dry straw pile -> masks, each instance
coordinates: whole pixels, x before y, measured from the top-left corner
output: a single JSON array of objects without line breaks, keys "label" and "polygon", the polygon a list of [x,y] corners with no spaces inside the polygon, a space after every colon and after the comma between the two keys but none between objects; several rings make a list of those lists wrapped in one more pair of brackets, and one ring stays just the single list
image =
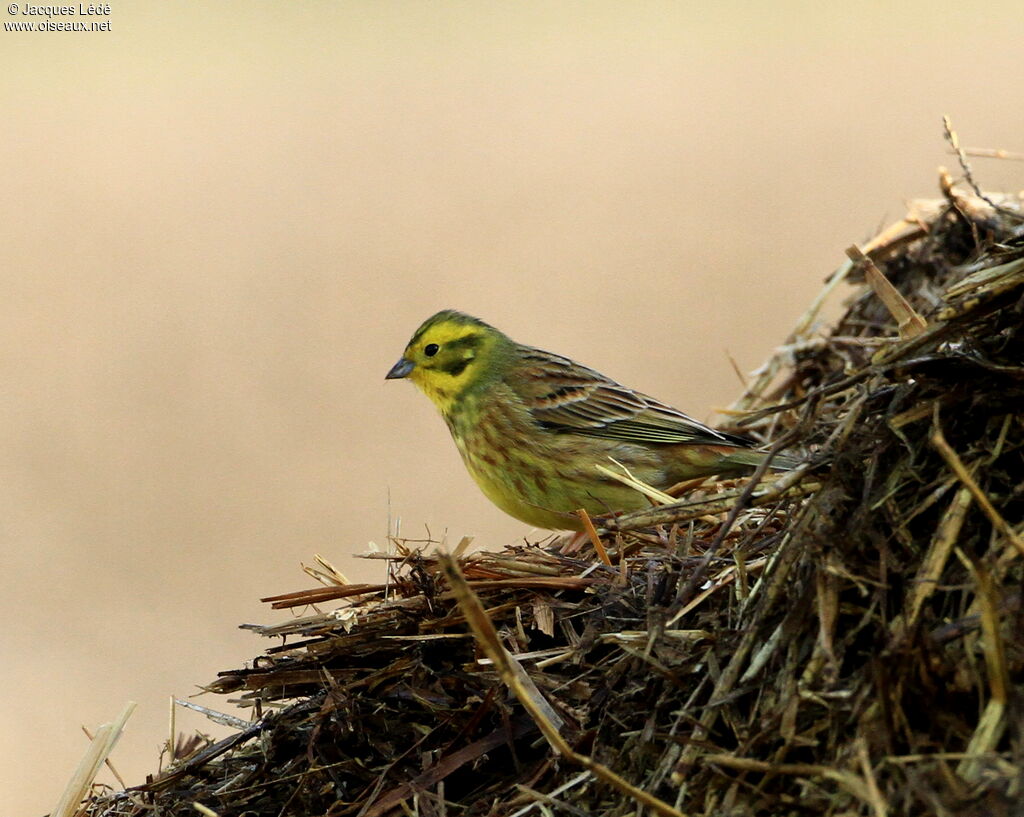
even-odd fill
[{"label": "dry straw pile", "polygon": [[[252,708],[252,719],[226,740],[181,742],[169,767],[137,789],[96,794],[82,812],[89,815],[466,815],[1021,815],[1024,796],[1024,616],[1021,591],[1024,556],[1024,228],[1019,197],[975,195],[946,181],[943,199],[915,204],[912,214],[862,247],[864,254],[837,271],[792,337],[763,368],[730,413],[738,429],[808,455],[798,472],[704,483],[677,500],[653,491],[651,510],[600,521],[591,537],[447,556],[431,545],[395,542],[385,585],[351,585],[322,565],[320,587],[270,600],[304,615],[286,623],[254,629],[277,642],[247,668],[224,672],[210,688]],[[844,281],[856,285],[844,315],[829,335],[811,328],[823,298]]]}]

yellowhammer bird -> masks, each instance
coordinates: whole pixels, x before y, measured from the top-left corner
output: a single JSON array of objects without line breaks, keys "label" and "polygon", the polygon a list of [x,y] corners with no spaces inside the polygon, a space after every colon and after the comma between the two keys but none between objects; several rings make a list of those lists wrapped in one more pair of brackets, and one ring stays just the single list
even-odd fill
[{"label": "yellowhammer bird", "polygon": [[746,439],[712,429],[665,404],[633,390],[567,358],[518,343],[481,320],[453,310],[444,310],[425,321],[411,338],[402,356],[386,375],[386,379],[409,378],[432,400],[443,416],[469,472],[489,499],[513,517],[542,528],[579,530],[582,524],[574,512],[582,507],[595,516],[647,507],[648,503],[639,492],[597,471],[596,464],[611,466],[610,457],[626,466],[637,477],[660,490],[694,477],[750,471],[767,457]]}]

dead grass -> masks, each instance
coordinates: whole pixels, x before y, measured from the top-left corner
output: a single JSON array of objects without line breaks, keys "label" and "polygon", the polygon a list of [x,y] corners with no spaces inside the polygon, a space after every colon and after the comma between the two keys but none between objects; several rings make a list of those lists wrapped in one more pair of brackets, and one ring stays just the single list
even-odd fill
[{"label": "dead grass", "polygon": [[[196,803],[219,815],[622,815],[646,813],[708,815],[1015,815],[1024,796],[1022,545],[1024,501],[1024,235],[1018,197],[974,194],[945,180],[943,199],[915,203],[909,216],[861,247],[876,269],[850,261],[829,278],[823,294],[729,412],[736,429],[808,455],[797,472],[707,483],[647,510],[596,522],[593,535],[486,552],[441,554],[431,545],[395,542],[382,585],[351,585],[325,564],[315,571],[323,586],[267,600],[302,616],[253,630],[278,642],[244,668],[225,671],[208,687],[250,709],[253,722],[225,741],[185,743],[169,768],[142,787],[92,798],[87,815],[192,815]],[[826,334],[815,329],[817,310],[842,281],[856,286],[839,323]]]}]

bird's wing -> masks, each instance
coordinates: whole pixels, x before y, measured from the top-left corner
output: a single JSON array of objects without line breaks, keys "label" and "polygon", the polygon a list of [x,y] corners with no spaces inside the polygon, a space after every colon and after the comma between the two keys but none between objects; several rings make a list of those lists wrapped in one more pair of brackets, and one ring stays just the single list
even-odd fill
[{"label": "bird's wing", "polygon": [[524,402],[534,419],[543,427],[556,432],[568,432],[645,443],[675,444],[680,443],[716,443],[749,447],[750,442],[740,437],[717,431],[654,399],[623,386],[595,371],[566,358],[536,349],[523,347],[512,387]]}]

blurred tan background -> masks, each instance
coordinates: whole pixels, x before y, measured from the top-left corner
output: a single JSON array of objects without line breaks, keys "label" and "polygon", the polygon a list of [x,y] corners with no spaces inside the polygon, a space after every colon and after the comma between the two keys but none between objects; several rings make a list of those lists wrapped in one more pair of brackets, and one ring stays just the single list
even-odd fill
[{"label": "blurred tan background", "polygon": [[[155,769],[171,694],[182,696],[267,647],[237,624],[283,620],[257,598],[311,585],[297,565],[322,552],[356,579],[379,579],[383,568],[350,556],[387,539],[389,512],[406,536],[475,536],[479,546],[496,547],[530,533],[487,503],[465,474],[442,423],[410,384],[382,381],[418,322],[443,306],[469,310],[521,340],[569,355],[707,420],[740,389],[727,356],[748,372],[780,341],[850,244],[903,213],[903,199],[936,193],[936,165],[954,164],[942,141],[940,116],[950,113],[966,144],[1024,150],[1020,57],[1024,20],[1019,0],[979,8],[927,0],[822,8],[816,3],[556,3],[156,2],[114,3],[111,33],[0,33],[0,231],[0,574],[2,578],[0,796],[5,815],[48,812],[87,745],[79,727],[109,721],[129,698],[140,706],[112,760],[133,784]],[[975,160],[976,173],[992,189],[1024,187],[1024,164]],[[206,695],[199,703],[229,709],[225,700]],[[182,715],[182,728],[207,727]]]}]

